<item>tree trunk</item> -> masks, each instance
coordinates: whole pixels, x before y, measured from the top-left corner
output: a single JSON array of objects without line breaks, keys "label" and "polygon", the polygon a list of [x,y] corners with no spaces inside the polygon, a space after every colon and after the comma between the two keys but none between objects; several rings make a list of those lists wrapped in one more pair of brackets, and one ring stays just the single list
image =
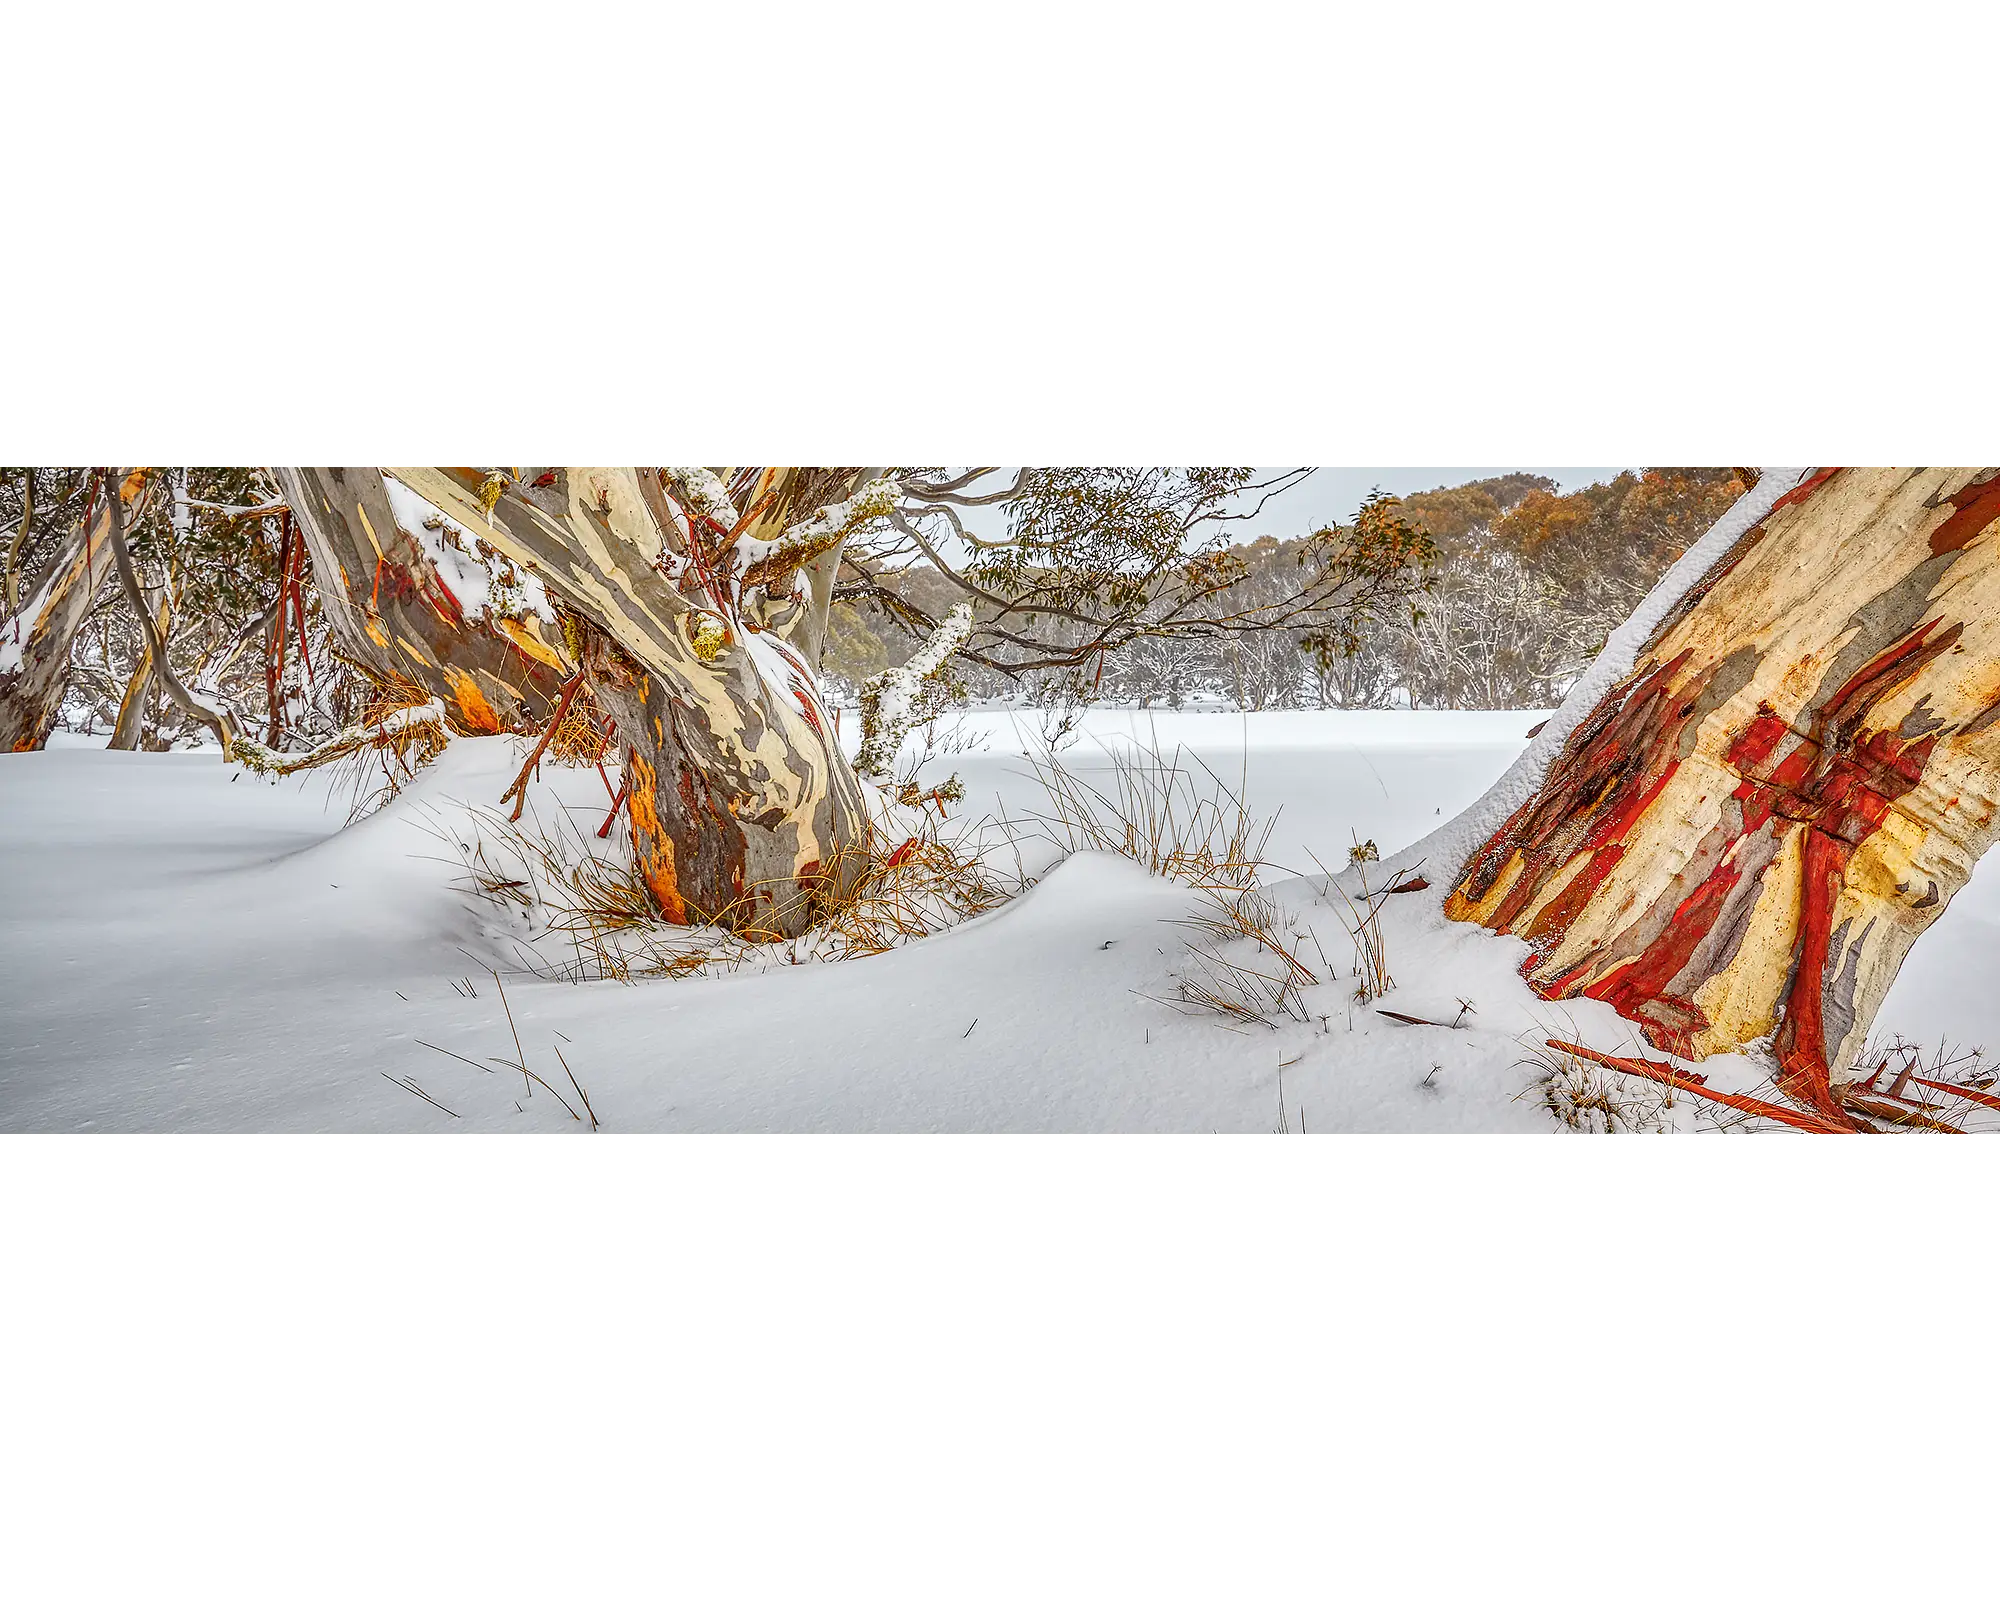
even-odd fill
[{"label": "tree trunk", "polygon": [[[109,545],[111,523],[108,505],[94,503],[85,520],[50,563],[45,576],[18,613],[0,623],[0,751],[28,751],[42,748],[61,706],[73,641],[114,567]],[[120,500],[135,513],[149,479],[145,468],[121,475]]]},{"label": "tree trunk", "polygon": [[[355,468],[282,470],[286,493],[306,533],[322,592],[341,595],[334,622],[354,649],[444,694],[469,729],[547,717],[567,675],[578,667],[618,729],[635,859],[664,915],[675,921],[719,921],[746,933],[791,937],[810,926],[828,888],[852,875],[869,823],[858,781],[840,753],[816,682],[838,545],[796,561],[770,559],[784,534],[869,481],[869,468],[739,470],[733,501],[706,520],[689,514],[660,468]],[[486,566],[526,574],[544,587],[560,627],[524,618],[478,621],[438,569],[441,557],[407,528],[409,497],[437,510],[442,531]]]},{"label": "tree trunk", "polygon": [[[540,617],[487,610],[468,616],[459,590],[491,590],[473,569],[481,567],[476,550],[456,551],[444,531],[425,528],[420,516],[398,511],[380,468],[276,468],[281,488],[304,537],[325,613],[348,654],[379,673],[412,679],[439,694],[460,733],[492,733],[525,727],[548,716],[568,667]],[[471,586],[456,580],[462,571],[474,574]],[[475,505],[475,528],[484,516]]]},{"label": "tree trunk", "polygon": [[1533,947],[1522,970],[1544,996],[1600,998],[1637,1023],[1655,1046],[1693,1059],[1770,1037],[1781,1088],[1801,1103],[1835,1115],[1876,1012],[1910,945],[1939,915],[2000,829],[2000,469],[1827,469],[1809,475],[1744,532],[1653,632],[1630,671],[1572,731],[1535,794],[1472,856],[1448,901],[1448,915],[1521,936]]},{"label": "tree trunk", "polygon": [[[113,750],[132,751],[139,749],[144,725],[158,698],[153,656],[149,647],[145,647],[123,695],[108,748]],[[170,638],[173,615],[173,596],[170,586],[163,585],[156,612],[155,629],[163,641]]]}]

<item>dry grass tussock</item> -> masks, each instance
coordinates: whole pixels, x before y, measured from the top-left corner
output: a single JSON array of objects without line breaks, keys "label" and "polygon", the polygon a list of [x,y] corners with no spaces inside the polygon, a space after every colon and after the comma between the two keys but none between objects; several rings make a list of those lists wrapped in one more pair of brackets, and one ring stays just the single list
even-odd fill
[{"label": "dry grass tussock", "polygon": [[[1333,964],[1313,931],[1263,889],[1266,849],[1275,820],[1255,819],[1240,792],[1198,757],[1138,746],[1109,751],[1102,772],[1082,772],[1048,754],[1029,759],[1043,796],[1035,810],[977,829],[948,827],[945,806],[963,792],[955,782],[925,789],[909,774],[891,791],[905,802],[888,829],[878,828],[824,873],[814,929],[798,939],[758,925],[747,900],[694,927],[666,923],[631,861],[625,819],[617,818],[607,839],[593,838],[561,808],[537,808],[518,824],[494,808],[431,809],[423,823],[463,873],[456,886],[491,910],[524,969],[560,981],[678,977],[874,955],[954,926],[1004,903],[1035,881],[1020,870],[1020,845],[1033,838],[1052,845],[1059,859],[1086,849],[1114,853],[1199,892],[1198,909],[1184,924],[1191,964],[1170,1004],[1216,1014],[1235,1025],[1275,1026],[1278,1016],[1310,1021],[1304,990],[1332,980]],[[1367,891],[1351,923],[1357,979],[1387,986],[1376,893]],[[587,711],[573,746],[578,765],[595,761],[596,713]],[[995,864],[1011,854],[1011,872]]]},{"label": "dry grass tussock", "polygon": [[[1190,1007],[1215,1013],[1234,1023],[1259,1023],[1272,1028],[1280,1016],[1307,1023],[1315,1018],[1306,990],[1337,982],[1336,969],[1315,928],[1254,884],[1238,891],[1203,887],[1203,905],[1182,924],[1200,937],[1185,942],[1193,963],[1181,980],[1177,1000]],[[1398,880],[1350,898],[1329,875],[1328,887],[1340,897],[1337,910],[1352,948],[1349,975],[1355,982],[1351,997],[1356,1004],[1369,1005],[1393,988],[1381,913]],[[1332,902],[1325,888],[1320,898]]]},{"label": "dry grass tussock", "polygon": [[286,759],[282,771],[289,773],[324,767],[332,769],[334,792],[348,797],[350,823],[382,807],[447,748],[451,736],[441,714],[420,716],[434,705],[434,697],[420,685],[397,673],[384,674],[362,663],[343,659],[342,665],[366,686],[354,724],[313,750]]},{"label": "dry grass tussock", "polygon": [[1029,812],[1019,826],[1053,842],[1066,854],[1092,850],[1124,855],[1154,873],[1206,891],[1233,893],[1253,889],[1267,865],[1264,855],[1276,816],[1259,824],[1247,810],[1241,781],[1233,788],[1197,756],[1179,749],[1168,756],[1154,745],[1100,746],[1109,764],[1104,778],[1096,781],[1058,760],[1052,750],[1027,756],[1031,772],[1045,795],[1045,808]]},{"label": "dry grass tussock", "polygon": [[1518,1099],[1539,1101],[1563,1130],[1588,1134],[1657,1133],[1672,1131],[1671,1113],[1678,1101],[1674,1086],[1631,1077],[1588,1060],[1572,1056],[1535,1044],[1520,1064],[1535,1075]]},{"label": "dry grass tussock", "polygon": [[[1278,1018],[1312,1021],[1306,990],[1333,981],[1335,968],[1315,930],[1266,892],[1266,875],[1286,871],[1268,860],[1268,845],[1278,814],[1259,822],[1250,811],[1241,775],[1233,785],[1198,756],[1179,750],[1167,756],[1154,743],[1102,748],[1109,767],[1096,781],[1057,760],[1052,739],[1046,753],[1027,757],[1046,801],[1019,824],[1069,853],[1086,849],[1113,852],[1200,892],[1200,907],[1181,924],[1193,936],[1183,941],[1191,961],[1168,1005],[1221,1016],[1228,1024],[1276,1027]],[[1352,947],[1356,1002],[1368,1004],[1393,988],[1381,915],[1388,896],[1401,890],[1407,873],[1371,887],[1364,865],[1380,858],[1372,842],[1355,841],[1349,860],[1360,869],[1360,893],[1351,897],[1322,865]]]},{"label": "dry grass tussock", "polygon": [[1260,1025],[1274,1029],[1280,1016],[1303,1023],[1313,1020],[1304,991],[1319,985],[1331,966],[1316,934],[1254,885],[1240,890],[1203,889],[1203,901],[1193,916],[1178,924],[1196,936],[1183,941],[1190,958],[1171,1003],[1180,1008],[1213,1013],[1233,1025]]},{"label": "dry grass tussock", "polygon": [[612,749],[611,729],[598,707],[586,681],[578,685],[564,709],[563,715],[550,737],[544,759],[561,766],[578,767],[595,765],[607,759]]},{"label": "dry grass tussock", "polygon": [[537,807],[519,824],[495,808],[427,810],[420,822],[464,873],[454,886],[491,911],[524,969],[548,979],[570,982],[684,977],[754,968],[856,959],[941,931],[1002,903],[1019,888],[988,866],[989,851],[968,853],[941,834],[934,818],[898,841],[877,830],[827,871],[814,928],[794,939],[743,916],[755,900],[722,909],[704,924],[682,925],[666,922],[631,860],[623,818],[601,842],[558,807],[553,822]]},{"label": "dry grass tussock", "polygon": [[1088,850],[1122,855],[1153,873],[1198,890],[1201,905],[1182,925],[1193,936],[1182,941],[1192,961],[1168,1005],[1216,1014],[1232,1024],[1273,1026],[1279,1014],[1309,1021],[1301,991],[1321,981],[1298,951],[1310,936],[1260,888],[1276,816],[1258,822],[1248,808],[1241,780],[1234,787],[1198,756],[1180,749],[1168,755],[1154,743],[1097,746],[1104,756],[1101,775],[1094,777],[1058,759],[1059,741],[1052,737],[1026,759],[1044,797],[1042,805],[1009,824],[1014,836],[1039,836],[1066,855]]}]

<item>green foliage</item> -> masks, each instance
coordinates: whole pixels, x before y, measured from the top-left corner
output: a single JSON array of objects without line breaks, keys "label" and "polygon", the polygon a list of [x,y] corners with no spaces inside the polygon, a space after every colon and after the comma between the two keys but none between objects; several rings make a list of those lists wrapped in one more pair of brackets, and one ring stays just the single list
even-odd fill
[{"label": "green foliage", "polygon": [[[1561,495],[1550,478],[1518,472],[1401,497],[1372,494],[1349,523],[1296,538],[1229,542],[1241,529],[1242,469],[1058,469],[1025,475],[1023,503],[1008,525],[1019,546],[978,552],[964,575],[989,579],[995,594],[978,608],[984,632],[960,663],[974,694],[1026,693],[1038,705],[1108,697],[1174,706],[1206,694],[1248,707],[1299,705],[1543,706],[1555,700],[1676,556],[1755,479],[1746,469],[1653,468]],[[927,559],[883,572],[847,573],[852,629],[875,634],[890,661],[901,661],[963,590]],[[1175,546],[1171,529],[1193,515],[1187,538]],[[867,649],[850,633],[844,654]]]},{"label": "green foliage", "polygon": [[[973,604],[976,633],[962,654],[971,667],[1017,683],[1051,674],[1087,677],[1094,690],[1110,657],[1142,640],[1237,642],[1261,635],[1339,626],[1400,601],[1420,585],[1429,542],[1380,506],[1353,527],[1326,528],[1310,535],[1292,562],[1261,560],[1234,540],[1239,528],[1306,475],[1297,468],[1258,482],[1252,469],[1236,467],[1063,467],[1023,469],[1003,491],[981,498],[953,498],[966,481],[929,468],[906,477],[914,502],[875,546],[848,550],[839,594],[872,603],[873,613],[913,640],[922,637],[942,614],[930,593],[942,584],[947,602]],[[997,503],[1006,522],[1000,537],[985,537],[964,527],[951,507]],[[945,552],[969,545],[969,557],[955,565]]]}]

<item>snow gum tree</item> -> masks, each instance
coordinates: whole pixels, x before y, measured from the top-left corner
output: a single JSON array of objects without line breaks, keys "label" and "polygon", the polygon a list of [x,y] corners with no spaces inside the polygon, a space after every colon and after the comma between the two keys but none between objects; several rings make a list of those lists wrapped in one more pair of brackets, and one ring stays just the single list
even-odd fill
[{"label": "snow gum tree", "polygon": [[[283,496],[298,518],[330,622],[355,658],[433,690],[463,733],[546,725],[581,683],[616,728],[636,864],[668,918],[724,922],[746,933],[788,937],[806,929],[866,858],[873,814],[860,777],[842,754],[818,675],[835,597],[873,600],[918,642],[913,658],[865,684],[861,766],[871,780],[887,776],[903,726],[934,701],[955,655],[1000,672],[1093,672],[1107,653],[1138,638],[1243,634],[1270,627],[1327,625],[1410,591],[1422,577],[1422,536],[1316,534],[1284,594],[1227,604],[1248,570],[1230,548],[1231,527],[1304,478],[1303,469],[1261,481],[1242,468],[909,469],[905,468],[279,468]],[[950,600],[935,612],[911,601],[901,580],[915,568],[931,572]]]},{"label": "snow gum tree", "polygon": [[1640,1025],[1653,1045],[1693,1059],[1769,1038],[1781,1088],[1802,1104],[1835,1117],[1879,1004],[1913,942],[1941,913],[2000,830],[2000,469],[1822,469],[1802,476],[1731,536],[1720,525],[1662,585],[1680,591],[1650,619],[1628,668],[1568,731],[1534,792],[1473,851],[1449,894],[1448,915],[1521,936],[1532,948],[1523,971],[1545,996],[1602,999]]},{"label": "snow gum tree", "polygon": [[[22,560],[35,526],[37,476],[54,476],[39,469],[26,469],[19,524],[10,537],[5,577],[8,604],[0,624],[0,751],[38,750],[45,743],[61,705],[73,645],[102,588],[112,579],[112,509],[93,479],[79,472],[62,488],[79,509],[71,531],[52,539],[37,582],[22,584]],[[119,476],[117,494],[126,515],[137,516],[154,490],[157,475],[137,468]]]}]

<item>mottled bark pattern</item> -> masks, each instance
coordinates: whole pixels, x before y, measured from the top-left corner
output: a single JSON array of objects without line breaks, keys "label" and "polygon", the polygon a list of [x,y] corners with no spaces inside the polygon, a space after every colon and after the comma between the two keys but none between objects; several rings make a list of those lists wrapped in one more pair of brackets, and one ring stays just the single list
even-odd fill
[{"label": "mottled bark pattern", "polygon": [[[285,485],[304,526],[325,536],[311,545],[316,568],[333,555],[359,632],[405,673],[458,703],[459,672],[471,672],[490,703],[492,678],[519,692],[522,712],[545,717],[571,662],[553,653],[548,671],[512,682],[463,621],[432,601],[404,546],[387,552],[412,573],[417,594],[408,602],[361,591],[338,552],[375,549],[366,536],[393,523],[379,478],[384,470],[540,580],[574,619],[576,642],[598,703],[613,719],[625,761],[635,858],[664,913],[675,921],[722,920],[743,931],[793,936],[810,926],[821,893],[855,867],[868,818],[858,781],[838,750],[816,678],[831,577],[808,568],[804,595],[793,599],[743,593],[735,550],[709,535],[693,561],[687,524],[658,468],[408,468],[288,472]],[[774,541],[786,528],[871,481],[874,468],[769,468],[719,473],[733,483],[737,514],[732,539]],[[696,649],[696,627],[705,616],[721,623],[720,643]]]},{"label": "mottled bark pattern", "polygon": [[[624,763],[635,862],[668,919],[678,922],[721,920],[740,931],[793,936],[813,923],[816,898],[855,871],[864,811],[851,769],[840,759],[808,672],[796,672],[795,708],[779,703],[762,679],[727,686],[720,702],[697,679],[647,672],[601,634],[585,639],[585,668],[594,693],[617,727]],[[766,639],[761,649],[783,651]]]},{"label": "mottled bark pattern", "polygon": [[1801,1102],[1833,1112],[1881,1000],[1913,941],[1939,914],[2000,830],[2000,469],[1825,469],[1784,497],[1658,628],[1628,676],[1571,735],[1540,789],[1469,862],[1448,904],[1449,915],[1522,936],[1533,948],[1523,970],[1546,996],[1600,998],[1640,1025],[1654,1046],[1695,1058],[1771,1036],[1783,1088]]},{"label": "mottled bark pattern", "polygon": [[[94,503],[88,517],[55,558],[16,616],[0,621],[1,661],[12,664],[11,670],[0,669],[0,750],[12,752],[41,749],[60,708],[67,677],[71,646],[103,586],[113,575],[108,506]],[[150,478],[144,468],[122,473],[120,498],[133,515]]]},{"label": "mottled bark pattern", "polygon": [[[459,732],[492,733],[530,725],[548,714],[568,668],[558,645],[533,618],[496,621],[468,617],[440,576],[415,531],[400,526],[377,467],[276,469],[309,550],[322,605],[347,654],[384,673],[398,673],[438,692]],[[479,531],[484,515],[475,503],[469,526]]]}]

